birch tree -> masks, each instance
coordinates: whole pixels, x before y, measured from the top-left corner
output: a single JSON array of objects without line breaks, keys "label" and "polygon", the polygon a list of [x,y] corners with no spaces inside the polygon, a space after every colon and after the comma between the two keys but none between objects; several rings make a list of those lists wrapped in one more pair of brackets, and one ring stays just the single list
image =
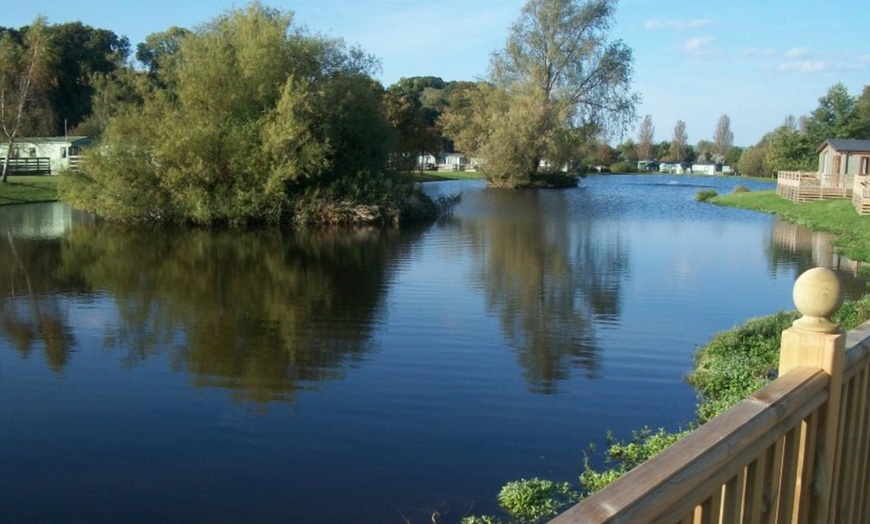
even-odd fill
[{"label": "birch tree", "polygon": [[44,96],[52,81],[51,68],[52,54],[51,41],[45,19],[40,16],[24,33],[23,37],[19,39],[10,31],[5,31],[0,37],[0,125],[7,145],[6,154],[2,170],[2,183],[8,182],[8,165],[21,131],[34,123],[45,110]]}]

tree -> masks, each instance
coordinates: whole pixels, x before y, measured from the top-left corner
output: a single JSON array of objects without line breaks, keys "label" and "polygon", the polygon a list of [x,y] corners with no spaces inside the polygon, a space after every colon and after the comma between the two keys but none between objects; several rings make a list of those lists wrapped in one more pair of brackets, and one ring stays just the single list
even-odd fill
[{"label": "tree", "polygon": [[639,126],[638,133],[637,155],[640,160],[650,160],[654,158],[654,134],[655,130],[653,124],[651,115],[646,115]]},{"label": "tree", "polygon": [[622,41],[607,42],[607,34],[612,24],[616,4],[615,0],[529,0],[523,8],[520,17],[512,27],[505,48],[490,58],[489,87],[481,87],[469,103],[482,103],[486,108],[462,108],[447,119],[445,130],[452,139],[463,133],[461,119],[469,118],[469,125],[481,131],[480,139],[456,141],[477,147],[466,152],[482,157],[484,171],[490,184],[511,187],[527,186],[543,160],[558,168],[565,163],[565,155],[579,149],[581,138],[602,130],[622,132],[634,118],[638,94],[631,92],[632,52]]},{"label": "tree", "polygon": [[856,129],[854,138],[865,139],[870,138],[870,84],[864,87],[861,95],[856,100],[855,106],[856,114]]},{"label": "tree", "polygon": [[813,140],[808,134],[782,125],[769,135],[765,163],[765,167],[772,176],[779,171],[813,170],[817,161]]},{"label": "tree", "polygon": [[7,143],[7,150],[2,172],[2,182],[7,182],[9,161],[14,152],[15,144],[20,132],[38,127],[38,122],[48,117],[46,99],[46,94],[52,82],[51,67],[53,56],[50,36],[44,18],[39,17],[25,32],[19,40],[13,32],[6,31],[0,36],[0,124]]},{"label": "tree", "polygon": [[188,29],[173,26],[165,31],[150,34],[146,37],[145,41],[137,45],[136,58],[143,65],[148,69],[149,74],[156,76],[161,68],[165,68],[172,69],[173,65],[169,61],[173,60],[177,55],[181,47],[181,41],[191,33]]},{"label": "tree", "polygon": [[92,113],[95,89],[91,81],[95,75],[110,75],[123,66],[130,52],[130,45],[127,38],[117,36],[114,32],[103,29],[96,29],[78,22],[72,22],[63,24],[48,26],[56,54],[56,61],[53,70],[56,80],[48,91],[48,98],[55,116],[53,133],[61,134],[77,125]]},{"label": "tree", "polygon": [[687,148],[688,136],[686,132],[686,123],[682,120],[678,120],[674,128],[669,152],[672,160],[676,162],[680,162],[686,160],[687,154]]},{"label": "tree", "polygon": [[169,221],[208,224],[297,221],[397,220],[407,216],[406,201],[426,203],[425,196],[400,200],[411,188],[392,184],[382,176],[387,150],[387,125],[382,104],[384,90],[370,75],[378,63],[370,56],[337,40],[310,35],[292,24],[292,14],[253,3],[217,17],[181,40],[177,59],[161,65],[157,74],[162,81],[139,105],[131,104],[109,119],[102,146],[90,152],[86,170],[73,172],[61,179],[61,198],[78,208],[120,221]]},{"label": "tree", "polygon": [[739,173],[744,176],[757,177],[772,177],[776,175],[768,168],[767,161],[770,137],[770,133],[762,138],[756,145],[746,148],[740,156],[736,164]]},{"label": "tree", "polygon": [[819,98],[819,105],[811,114],[807,122],[807,132],[812,148],[816,147],[825,140],[831,138],[855,138],[860,131],[860,124],[857,111],[855,98],[849,95],[845,86],[841,82],[831,86],[825,96]]},{"label": "tree", "polygon": [[715,145],[714,151],[717,156],[716,160],[720,162],[724,160],[727,151],[733,144],[734,135],[730,127],[730,116],[722,114],[719,119],[716,126],[713,137],[713,141]]},{"label": "tree", "polygon": [[715,151],[716,147],[714,143],[707,140],[699,140],[694,149],[698,160],[702,162],[712,162],[716,161],[716,155]]}]

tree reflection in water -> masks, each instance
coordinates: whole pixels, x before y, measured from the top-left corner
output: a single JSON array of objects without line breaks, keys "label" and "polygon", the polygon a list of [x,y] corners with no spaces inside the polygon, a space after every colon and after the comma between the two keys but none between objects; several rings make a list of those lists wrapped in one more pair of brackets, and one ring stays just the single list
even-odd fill
[{"label": "tree reflection in water", "polygon": [[[41,340],[51,366],[61,371],[75,342],[61,308],[56,307],[58,282],[75,289],[74,293],[110,297],[117,309],[117,321],[111,321],[104,334],[105,347],[125,352],[124,364],[133,365],[156,354],[168,352],[175,367],[189,372],[195,385],[233,389],[235,398],[250,401],[292,400],[299,389],[314,388],[320,381],[341,378],[347,366],[354,366],[372,347],[371,328],[381,308],[391,261],[419,232],[374,229],[306,232],[254,231],[211,231],[180,229],[134,229],[103,224],[79,224],[58,241],[13,241],[15,249],[0,249],[3,267],[17,268],[2,284],[2,328],[25,355]],[[31,309],[23,308],[23,296],[31,297]]]},{"label": "tree reflection in water", "polygon": [[[478,204],[480,212],[462,221],[463,232],[472,238],[476,259],[475,279],[486,289],[488,308],[498,312],[506,338],[515,349],[531,390],[543,393],[556,393],[558,382],[569,377],[573,367],[581,367],[589,377],[595,376],[599,364],[595,338],[595,324],[617,323],[620,312],[620,284],[629,267],[628,251],[619,234],[606,235],[599,229],[593,236],[592,223],[572,216],[570,200],[572,192],[536,192],[489,190],[482,193]],[[608,242],[599,242],[603,236]]]}]

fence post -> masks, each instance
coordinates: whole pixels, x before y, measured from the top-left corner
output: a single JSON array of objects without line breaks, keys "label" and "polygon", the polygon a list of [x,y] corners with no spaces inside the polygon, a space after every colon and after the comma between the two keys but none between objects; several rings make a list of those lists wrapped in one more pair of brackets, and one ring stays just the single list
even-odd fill
[{"label": "fence post", "polygon": [[845,359],[845,335],[837,324],[829,319],[839,308],[843,300],[842,286],[835,272],[824,268],[815,268],[805,272],[796,280],[793,293],[794,302],[802,316],[782,333],[779,372],[781,376],[794,367],[811,367],[823,370],[830,375],[828,398],[818,417],[816,457],[805,457],[815,464],[812,486],[801,485],[800,514],[808,517],[810,522],[833,522],[829,517],[830,508],[835,507],[836,489],[834,472],[838,467],[838,431]]}]

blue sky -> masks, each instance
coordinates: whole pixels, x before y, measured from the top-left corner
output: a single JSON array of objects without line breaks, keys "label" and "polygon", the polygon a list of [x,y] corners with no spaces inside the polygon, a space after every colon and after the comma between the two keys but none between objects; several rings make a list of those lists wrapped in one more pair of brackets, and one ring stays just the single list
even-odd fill
[{"label": "blue sky", "polygon": [[[810,114],[831,85],[842,81],[852,95],[858,95],[870,81],[870,0],[783,0],[723,1],[623,0],[618,4],[612,36],[624,40],[635,52],[634,88],[644,97],[637,114],[653,116],[656,141],[670,140],[676,120],[685,120],[689,141],[711,140],[717,120],[724,113],[730,117],[736,145],[750,146],[783,122],[786,116]],[[485,76],[490,54],[501,47],[525,0],[262,0],[265,5],[295,12],[297,22],[315,32],[343,38],[380,58],[383,67],[379,79],[386,85],[408,76],[438,76],[446,80],[473,80]],[[75,20],[128,37],[134,47],[148,35],[174,25],[192,28],[227,10],[245,5],[247,1],[203,0],[190,1],[30,0],[4,4],[0,25],[16,27],[28,24],[41,13],[53,24]],[[634,129],[626,137],[637,137]]]}]

